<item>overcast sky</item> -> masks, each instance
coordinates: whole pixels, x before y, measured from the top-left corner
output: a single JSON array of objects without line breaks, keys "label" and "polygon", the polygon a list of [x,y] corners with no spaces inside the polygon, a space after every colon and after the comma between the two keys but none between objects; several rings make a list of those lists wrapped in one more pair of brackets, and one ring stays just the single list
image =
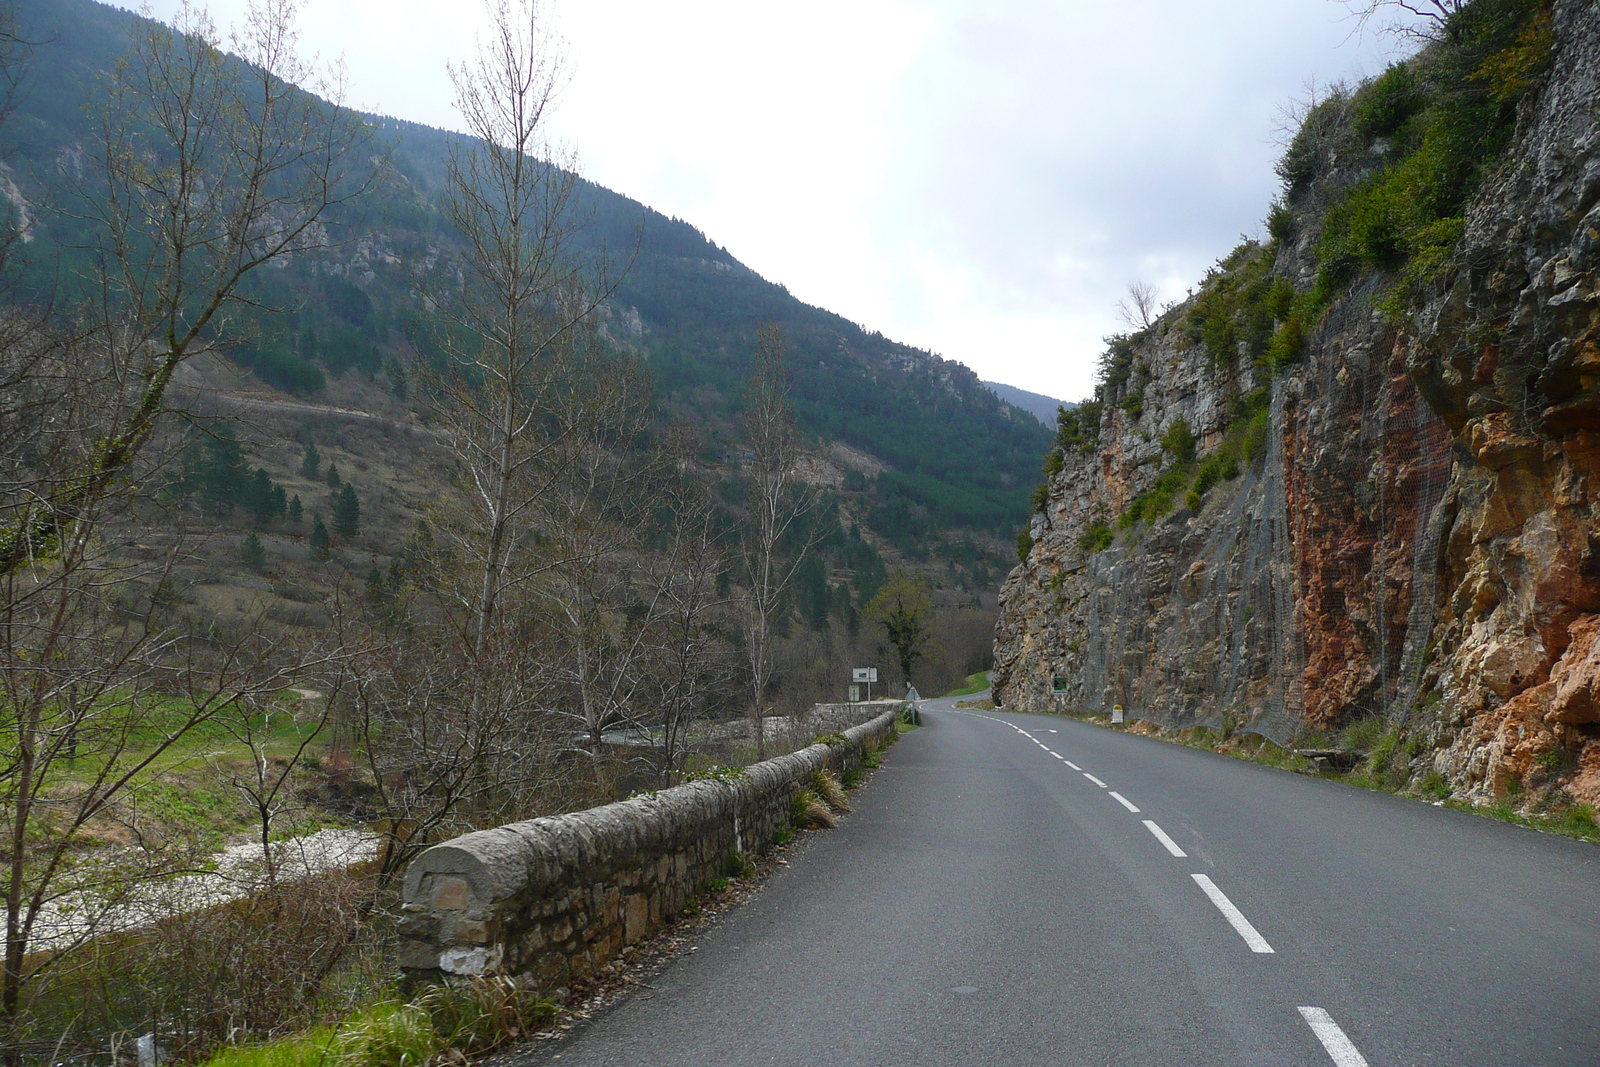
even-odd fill
[{"label": "overcast sky", "polygon": [[[984,377],[1070,400],[1088,394],[1102,337],[1120,328],[1114,305],[1132,280],[1148,280],[1167,298],[1180,296],[1244,234],[1256,235],[1276,190],[1277,113],[1308,85],[1376,73],[1392,58],[1390,41],[1374,34],[1354,35],[1344,7],[1332,0],[819,0],[777,4],[748,0],[550,0],[571,72],[556,118],[559,137],[577,151],[586,177],[694,224],[752,268],[799,296],[896,338],[966,363]],[[303,45],[347,64],[352,105],[433,125],[456,127],[445,63],[470,53],[482,10],[473,0],[306,0],[301,17]],[[214,0],[212,10],[222,23],[242,9],[244,0]],[[157,17],[176,10],[176,0],[156,0]]]}]

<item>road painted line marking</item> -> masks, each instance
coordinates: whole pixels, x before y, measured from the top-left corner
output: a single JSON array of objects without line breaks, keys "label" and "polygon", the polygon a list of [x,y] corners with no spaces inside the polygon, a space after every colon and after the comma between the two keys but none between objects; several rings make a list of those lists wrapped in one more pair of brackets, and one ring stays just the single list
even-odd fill
[{"label": "road painted line marking", "polygon": [[1068,767],[1075,771],[1080,771],[1081,773],[1082,768],[1077,765],[1069,760],[1064,760],[1064,761]]},{"label": "road painted line marking", "polygon": [[1254,952],[1265,954],[1271,954],[1275,952],[1271,946],[1218,887],[1204,874],[1196,873],[1191,876],[1200,886],[1213,903]]},{"label": "road painted line marking", "polygon": [[1180,858],[1187,858],[1186,852],[1152,820],[1143,820],[1143,824],[1164,846],[1172,856]]},{"label": "road painted line marking", "polygon": [[1337,1067],[1368,1067],[1368,1062],[1328,1013],[1322,1008],[1310,1006],[1300,1006],[1298,1010]]},{"label": "road painted line marking", "polygon": [[1083,772],[1086,778],[1101,788],[1108,788],[1107,784],[1093,775],[1086,772]]},{"label": "road painted line marking", "polygon": [[1131,813],[1140,813],[1140,809],[1117,792],[1112,791],[1109,795],[1116,800]]}]

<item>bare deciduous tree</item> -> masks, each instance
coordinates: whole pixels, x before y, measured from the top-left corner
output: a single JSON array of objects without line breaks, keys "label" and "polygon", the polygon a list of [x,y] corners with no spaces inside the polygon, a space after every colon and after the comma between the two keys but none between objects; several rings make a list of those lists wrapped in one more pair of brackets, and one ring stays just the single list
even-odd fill
[{"label": "bare deciduous tree", "polygon": [[467,603],[474,649],[485,650],[501,615],[505,593],[529,580],[512,565],[533,527],[538,503],[561,473],[555,467],[565,435],[577,432],[584,413],[570,406],[583,374],[584,325],[599,305],[583,265],[568,246],[575,225],[576,171],[547,140],[545,118],[559,83],[561,62],[543,31],[541,0],[489,0],[490,34],[472,62],[451,68],[458,108],[475,145],[451,153],[444,214],[466,243],[461,278],[422,286],[455,328],[442,334],[445,366],[419,368],[437,402],[433,408],[468,479],[473,503],[469,531],[459,545],[477,575]]},{"label": "bare deciduous tree", "polygon": [[1447,33],[1451,18],[1463,9],[1470,0],[1340,0],[1356,21],[1356,32],[1364,31],[1376,18],[1382,22],[1378,28],[1384,32],[1406,37],[1435,38]]},{"label": "bare deciduous tree", "polygon": [[[166,550],[118,542],[122,508],[150,490],[160,459],[150,448],[170,423],[167,393],[180,364],[226,336],[230,313],[251,301],[244,284],[253,271],[321,241],[323,216],[371,182],[372,166],[355,151],[364,136],[360,123],[296,87],[317,77],[295,54],[289,3],[252,6],[227,55],[211,22],[186,6],[173,28],[141,21],[130,54],[109,79],[99,135],[70,211],[96,235],[84,304],[56,309],[80,328],[61,337],[20,316],[7,316],[0,344],[0,807],[6,937],[0,1023],[8,1063],[20,1057],[22,991],[93,934],[137,880],[186,858],[150,835],[140,807],[151,775],[199,727],[253,695],[276,692],[314,657],[249,631],[230,638],[215,627],[197,627],[171,612],[168,589],[182,540],[170,539]],[[81,844],[90,829],[110,824],[132,840],[124,848],[86,851]],[[41,963],[30,957],[46,925],[51,949]]]},{"label": "bare deciduous tree", "polygon": [[1138,331],[1147,330],[1152,327],[1163,311],[1155,286],[1145,281],[1135,281],[1129,285],[1126,295],[1117,302],[1118,315],[1130,329]]},{"label": "bare deciduous tree", "polygon": [[775,631],[786,593],[810,544],[789,546],[784,543],[798,522],[814,508],[816,496],[799,476],[800,438],[788,397],[783,362],[785,347],[780,328],[769,324],[759,330],[750,379],[746,388],[742,438],[748,454],[744,469],[750,481],[748,509],[741,542],[745,611],[745,652],[748,671],[751,720],[758,758],[766,757],[765,719],[770,712],[770,691],[773,679]]},{"label": "bare deciduous tree", "polygon": [[653,499],[667,517],[658,532],[657,552],[646,562],[649,585],[654,591],[654,616],[649,636],[649,694],[654,723],[658,726],[657,772],[668,777],[681,769],[692,727],[729,690],[735,662],[723,632],[731,600],[717,591],[717,577],[728,563],[706,477],[694,467],[692,457],[697,450],[686,434],[669,435],[664,473]]},{"label": "bare deciduous tree", "polygon": [[[426,417],[439,427],[457,473],[456,490],[434,508],[429,526],[411,552],[416,602],[406,625],[387,632],[379,652],[363,660],[350,689],[362,757],[369,761],[390,838],[383,866],[390,875],[433,834],[522,817],[552,780],[550,759],[562,720],[553,711],[565,631],[544,611],[563,564],[591,565],[610,537],[596,511],[611,499],[615,444],[638,433],[642,393],[633,379],[600,349],[594,314],[607,291],[571,246],[579,218],[575,168],[547,139],[547,114],[562,76],[559,55],[544,29],[541,0],[488,0],[489,30],[472,61],[451,68],[457,106],[474,143],[456,148],[449,161],[444,215],[463,240],[464,254],[416,283],[447,326],[437,337],[443,360],[415,366]],[[579,609],[577,629],[589,635],[592,615]]]}]

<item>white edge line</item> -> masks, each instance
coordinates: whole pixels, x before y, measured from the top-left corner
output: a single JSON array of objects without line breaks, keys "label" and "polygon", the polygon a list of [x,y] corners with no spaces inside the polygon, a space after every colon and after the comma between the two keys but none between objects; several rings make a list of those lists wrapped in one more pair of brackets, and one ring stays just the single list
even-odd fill
[{"label": "white edge line", "polygon": [[1271,946],[1218,887],[1205,874],[1195,873],[1192,877],[1236,931],[1246,942],[1253,952],[1264,954],[1275,953]]},{"label": "white edge line", "polygon": [[1162,843],[1172,856],[1180,858],[1186,858],[1187,854],[1169,835],[1152,820],[1143,820],[1143,825]]},{"label": "white edge line", "polygon": [[1368,1062],[1328,1013],[1322,1008],[1310,1006],[1300,1006],[1298,1010],[1337,1067],[1369,1067]]},{"label": "white edge line", "polygon": [[1093,775],[1086,772],[1083,772],[1086,778],[1101,788],[1108,788],[1107,784]]},{"label": "white edge line", "polygon": [[1115,799],[1131,813],[1140,813],[1140,809],[1117,792],[1113,791],[1108,795]]}]

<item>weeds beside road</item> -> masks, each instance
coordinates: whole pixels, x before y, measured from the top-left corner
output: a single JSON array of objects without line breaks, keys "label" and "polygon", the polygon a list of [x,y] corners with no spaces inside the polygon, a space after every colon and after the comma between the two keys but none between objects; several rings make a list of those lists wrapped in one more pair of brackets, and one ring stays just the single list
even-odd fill
[{"label": "weeds beside road", "polygon": [[1108,716],[1089,713],[1028,712],[1066,717],[1108,729],[1209,751],[1236,758],[1405,797],[1563,836],[1600,843],[1600,824],[1591,805],[1570,802],[1554,793],[1534,795],[1517,785],[1494,804],[1477,804],[1456,796],[1446,780],[1436,772],[1413,773],[1411,762],[1423,753],[1423,740],[1377,720],[1360,721],[1333,738],[1311,738],[1351,757],[1352,769],[1342,771],[1318,764],[1313,758],[1280,746],[1259,734],[1201,726],[1172,731],[1147,720],[1133,720],[1114,726]]}]

